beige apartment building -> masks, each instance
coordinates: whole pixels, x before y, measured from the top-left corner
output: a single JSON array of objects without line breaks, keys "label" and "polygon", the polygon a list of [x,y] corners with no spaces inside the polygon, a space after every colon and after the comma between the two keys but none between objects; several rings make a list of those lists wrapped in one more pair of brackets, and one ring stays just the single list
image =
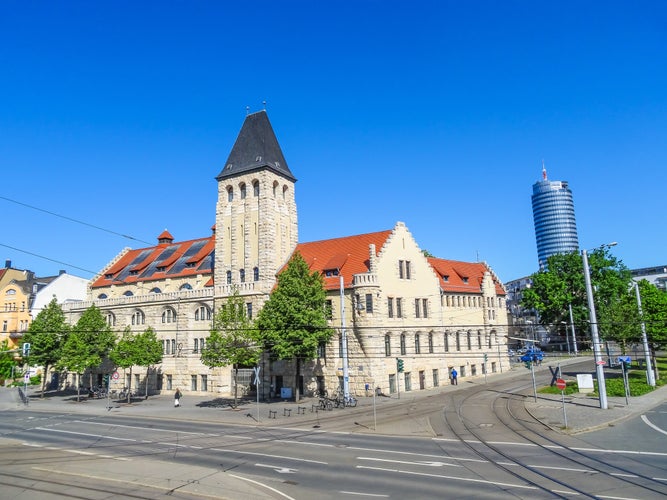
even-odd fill
[{"label": "beige apartment building", "polygon": [[[376,389],[385,394],[414,390],[422,390],[449,383],[449,371],[456,367],[460,378],[474,378],[509,369],[506,344],[505,290],[486,263],[469,263],[426,257],[403,222],[383,231],[307,243],[298,243],[298,226],[294,176],[288,167],[265,110],[247,116],[228,159],[219,175],[215,224],[209,237],[177,242],[167,230],[158,235],[156,246],[134,250],[124,249],[91,281],[88,300],[63,306],[69,321],[75,323],[86,308],[93,304],[103,310],[109,324],[119,332],[128,327],[138,332],[152,326],[163,343],[163,363],[146,374],[145,368],[134,367],[132,385],[163,391],[181,390],[225,396],[233,392],[231,367],[210,369],[199,361],[217,307],[237,289],[244,299],[248,316],[253,319],[270,295],[278,273],[296,250],[300,252],[313,270],[323,273],[331,308],[330,324],[336,333],[329,344],[318,352],[318,358],[303,364],[301,378],[296,381],[292,362],[261,360],[259,393],[263,396],[284,394],[283,389],[309,394],[317,388],[336,389],[343,381],[343,329],[346,338],[350,393],[360,396]],[[245,386],[251,385],[249,369],[241,383]],[[403,360],[404,372],[397,372],[397,357]],[[125,374],[115,384],[128,385]]]}]

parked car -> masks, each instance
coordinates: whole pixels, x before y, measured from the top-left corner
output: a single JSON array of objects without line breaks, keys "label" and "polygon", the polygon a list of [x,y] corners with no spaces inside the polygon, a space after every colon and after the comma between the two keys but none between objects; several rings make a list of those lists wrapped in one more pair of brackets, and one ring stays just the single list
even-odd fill
[{"label": "parked car", "polygon": [[520,361],[524,362],[528,362],[530,361],[535,362],[539,364],[543,360],[544,354],[541,350],[529,349],[520,357]]}]

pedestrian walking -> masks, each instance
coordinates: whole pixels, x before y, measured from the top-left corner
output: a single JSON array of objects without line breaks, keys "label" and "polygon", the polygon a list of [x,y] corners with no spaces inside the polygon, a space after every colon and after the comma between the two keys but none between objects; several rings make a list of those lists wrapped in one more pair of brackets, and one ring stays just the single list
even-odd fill
[{"label": "pedestrian walking", "polygon": [[458,374],[456,369],[452,367],[451,374],[452,385],[457,385],[457,378]]},{"label": "pedestrian walking", "polygon": [[180,400],[182,396],[182,394],[178,388],[177,389],[174,396],[174,406],[176,407],[180,407]]}]

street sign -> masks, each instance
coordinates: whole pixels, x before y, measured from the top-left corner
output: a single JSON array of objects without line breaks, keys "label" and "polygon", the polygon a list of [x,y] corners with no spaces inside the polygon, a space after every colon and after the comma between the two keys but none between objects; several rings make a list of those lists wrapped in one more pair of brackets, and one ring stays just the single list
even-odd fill
[{"label": "street sign", "polygon": [[258,386],[260,383],[259,374],[261,370],[261,367],[259,366],[253,368],[254,376],[255,374],[254,381],[254,385]]},{"label": "street sign", "polygon": [[557,388],[562,391],[565,390],[566,386],[566,381],[560,378],[558,380],[557,378],[556,384]]},{"label": "street sign", "polygon": [[119,379],[119,375],[118,371],[116,371],[112,374],[112,378],[115,380],[118,380]]},{"label": "street sign", "polygon": [[30,382],[30,377],[29,373],[25,373],[24,376],[24,383],[26,383],[26,384]]},{"label": "street sign", "polygon": [[605,360],[600,360],[595,363],[598,365],[604,365],[606,364]]}]

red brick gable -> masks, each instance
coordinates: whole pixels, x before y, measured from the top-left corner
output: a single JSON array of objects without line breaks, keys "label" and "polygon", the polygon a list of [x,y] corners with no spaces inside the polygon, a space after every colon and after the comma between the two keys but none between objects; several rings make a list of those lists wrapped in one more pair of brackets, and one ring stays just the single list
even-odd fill
[{"label": "red brick gable", "polygon": [[307,263],[311,271],[318,271],[324,275],[325,288],[329,290],[338,289],[340,285],[340,275],[344,276],[344,287],[351,287],[354,274],[365,273],[369,271],[369,245],[374,243],[377,253],[381,250],[392,230],[378,232],[298,244],[295,250],[301,253]]}]

